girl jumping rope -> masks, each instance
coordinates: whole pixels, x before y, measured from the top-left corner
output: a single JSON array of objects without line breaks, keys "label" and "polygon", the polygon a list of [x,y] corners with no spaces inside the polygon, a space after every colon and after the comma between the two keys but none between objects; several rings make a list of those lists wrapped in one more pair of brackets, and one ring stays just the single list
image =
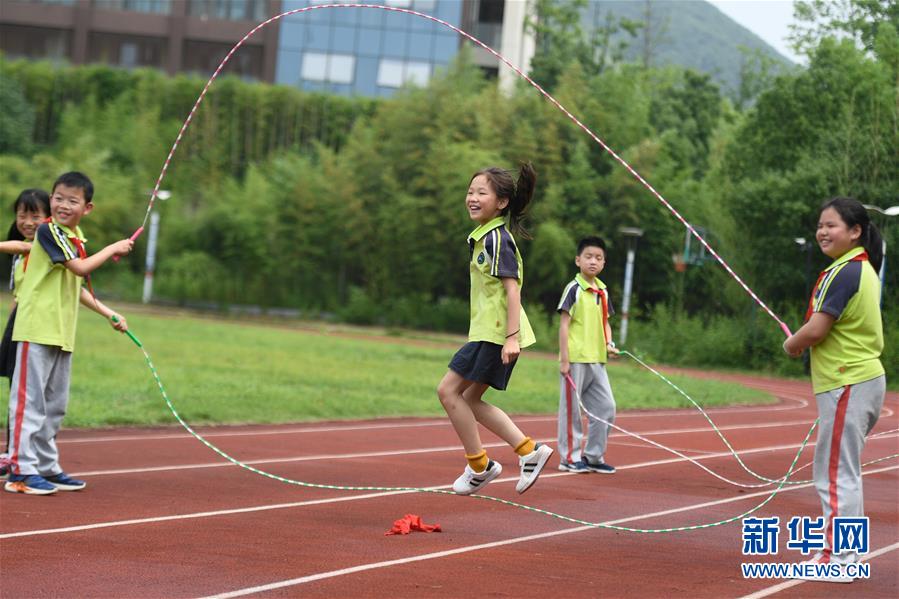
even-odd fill
[{"label": "girl jumping rope", "polygon": [[470,253],[470,319],[469,340],[452,358],[448,371],[438,386],[438,396],[463,445],[468,463],[463,473],[453,484],[453,490],[462,496],[474,493],[501,474],[501,464],[488,458],[481,442],[478,427],[479,423],[509,444],[519,456],[520,477],[515,489],[522,494],[536,481],[552,452],[550,447],[536,443],[519,429],[505,412],[481,399],[488,386],[505,391],[521,349],[535,343],[535,337],[521,304],[521,287],[523,280],[522,260],[511,232],[525,234],[521,221],[534,192],[536,173],[530,163],[521,164],[517,184],[506,170],[492,166],[477,172],[471,178],[466,197],[466,205],[470,218],[479,225],[468,237]]},{"label": "girl jumping rope", "polygon": [[858,553],[834,544],[834,517],[863,517],[861,455],[866,436],[877,422],[885,396],[885,371],[879,359],[884,345],[880,300],[880,283],[877,273],[882,262],[882,237],[870,220],[864,206],[854,199],[838,197],[827,201],[821,209],[817,226],[816,239],[821,249],[833,262],[820,275],[812,293],[804,325],[783,343],[784,351],[795,358],[805,349],[811,348],[811,376],[818,409],[819,423],[813,470],[813,476],[823,509],[825,547],[809,563],[836,564],[841,575],[835,575],[831,567],[808,579],[832,582],[853,582],[845,566],[859,561]]}]

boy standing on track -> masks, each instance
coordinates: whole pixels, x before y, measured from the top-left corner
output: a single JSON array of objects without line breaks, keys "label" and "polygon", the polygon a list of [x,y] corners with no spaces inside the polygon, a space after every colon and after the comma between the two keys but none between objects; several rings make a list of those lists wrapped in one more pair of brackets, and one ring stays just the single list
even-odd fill
[{"label": "boy standing on track", "polygon": [[121,240],[88,257],[84,248],[85,239],[79,227],[80,220],[92,211],[93,184],[79,171],[62,174],[53,185],[50,200],[51,217],[38,228],[18,295],[18,309],[12,339],[18,342],[16,364],[10,387],[9,418],[11,436],[9,448],[11,473],[4,487],[7,492],[42,495],[83,489],[87,483],[69,477],[60,467],[55,439],[66,411],[79,301],[110,320],[115,330],[127,330],[125,319],[97,300],[82,287],[82,280],[111,257],[129,254],[133,246],[131,239]]},{"label": "boy standing on track", "polygon": [[580,271],[565,288],[557,310],[561,315],[559,337],[560,355],[560,397],[558,429],[559,470],[581,473],[593,472],[612,474],[616,469],[604,461],[610,426],[602,422],[589,418],[586,446],[581,454],[581,445],[583,437],[581,413],[577,398],[578,394],[587,412],[612,423],[615,417],[616,406],[605,368],[609,353],[619,354],[611,337],[611,329],[608,319],[611,308],[606,285],[597,277],[605,266],[606,246],[601,238],[593,236],[579,241],[575,263]]}]

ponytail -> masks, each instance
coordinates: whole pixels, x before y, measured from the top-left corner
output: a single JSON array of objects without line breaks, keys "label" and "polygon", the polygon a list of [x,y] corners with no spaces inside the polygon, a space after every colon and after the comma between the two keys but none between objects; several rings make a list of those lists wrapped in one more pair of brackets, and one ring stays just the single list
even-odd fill
[{"label": "ponytail", "polygon": [[524,162],[520,164],[517,184],[513,179],[509,171],[498,167],[490,167],[480,170],[471,176],[471,180],[482,175],[486,177],[497,197],[509,199],[507,206],[502,210],[501,214],[508,217],[510,231],[514,234],[526,238],[530,238],[529,234],[522,224],[528,206],[532,200],[536,184],[537,174],[531,162]]},{"label": "ponytail", "polygon": [[530,235],[524,227],[522,223],[528,207],[533,197],[536,184],[537,175],[533,165],[529,162],[522,162],[519,168],[519,175],[515,190],[515,194],[511,199],[508,207],[509,219],[509,227],[513,234],[519,235],[524,238],[529,239]]},{"label": "ponytail", "polygon": [[883,237],[877,228],[873,223],[869,223],[865,233],[863,233],[864,240],[863,245],[867,253],[871,264],[875,271],[879,272],[883,262]]},{"label": "ponytail", "polygon": [[821,206],[819,213],[828,208],[834,209],[849,228],[859,225],[861,229],[860,243],[867,253],[869,262],[875,271],[879,271],[883,261],[883,237],[875,225],[870,220],[869,214],[863,204],[852,198],[844,197],[834,197],[827,201]]}]

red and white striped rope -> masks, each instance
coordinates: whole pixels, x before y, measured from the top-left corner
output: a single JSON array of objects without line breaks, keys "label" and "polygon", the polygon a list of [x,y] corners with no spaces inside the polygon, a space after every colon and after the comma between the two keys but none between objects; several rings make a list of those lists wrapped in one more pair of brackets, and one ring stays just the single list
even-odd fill
[{"label": "red and white striped rope", "polygon": [[195,114],[213,82],[236,51],[241,47],[243,43],[264,27],[284,17],[315,10],[344,8],[375,9],[401,13],[423,18],[448,28],[481,47],[496,57],[537,90],[598,144],[661,202],[664,207],[686,228],[765,312],[775,320],[786,335],[791,336],[790,329],[757,295],[696,230],[662,195],[620,156],[605,143],[602,139],[570,112],[558,101],[519,68],[498,52],[473,36],[453,25],[436,17],[409,9],[380,5],[345,3],[338,4],[314,5],[288,11],[274,16],[259,24],[250,31],[229,51],[205,85],[182,126],[165,161],[150,198],[146,214],[140,228],[135,232],[134,237],[138,236],[145,225],[152,209],[159,190],[175,152]]}]

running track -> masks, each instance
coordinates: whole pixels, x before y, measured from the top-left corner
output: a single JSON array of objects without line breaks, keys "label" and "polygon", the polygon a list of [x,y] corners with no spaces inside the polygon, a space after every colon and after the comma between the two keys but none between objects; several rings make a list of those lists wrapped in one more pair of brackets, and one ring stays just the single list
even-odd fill
[{"label": "running track", "polygon": [[[899,459],[882,462],[865,468],[865,511],[871,519],[872,579],[839,586],[821,583],[743,580],[739,563],[763,559],[742,557],[740,523],[696,531],[651,535],[590,528],[476,498],[415,493],[345,492],[301,488],[269,480],[228,464],[180,429],[68,430],[59,437],[66,470],[89,481],[87,491],[39,498],[0,493],[0,551],[3,597],[186,597],[231,596],[375,597],[542,596],[589,597],[833,597],[899,597]],[[679,458],[614,432],[607,458],[620,469],[614,476],[558,473],[555,457],[537,484],[524,496],[513,492],[518,467],[512,452],[487,434],[485,440],[505,469],[504,476],[485,488],[485,493],[587,520],[643,528],[673,527],[710,522],[734,516],[760,503],[769,489],[736,489]],[[448,422],[437,418],[279,426],[220,427],[201,431],[224,450],[263,469],[305,481],[349,485],[445,487],[458,475],[461,450]],[[771,478],[783,475],[815,416],[809,384],[739,376],[744,383],[773,392],[781,401],[777,406],[720,409],[709,412],[750,467]],[[731,479],[753,484],[699,414],[690,410],[620,413],[617,424],[680,450]],[[783,524],[793,515],[819,515],[818,497],[810,484],[785,489],[757,515],[779,515]],[[412,512],[443,527],[443,533],[383,536],[394,520]],[[895,432],[868,440],[864,461],[899,452],[899,437]],[[554,443],[554,416],[517,418],[529,435]],[[899,427],[899,394],[890,393],[874,434]],[[782,526],[780,555],[767,561],[798,561],[802,555],[786,548],[786,531]],[[810,467],[796,474],[796,479],[810,479]],[[811,444],[798,464],[811,460]]]}]

